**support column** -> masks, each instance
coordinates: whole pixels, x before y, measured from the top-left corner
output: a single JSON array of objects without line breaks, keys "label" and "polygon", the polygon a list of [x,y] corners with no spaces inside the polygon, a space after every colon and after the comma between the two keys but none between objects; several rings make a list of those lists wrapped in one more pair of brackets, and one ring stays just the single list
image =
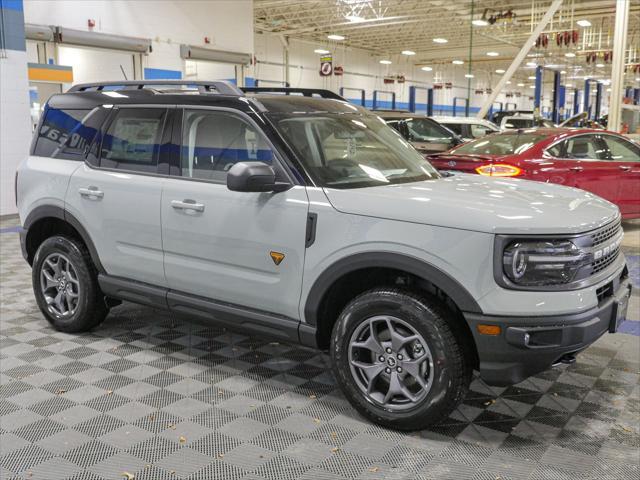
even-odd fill
[{"label": "support column", "polygon": [[613,131],[620,131],[621,123],[621,110],[623,91],[625,54],[629,14],[630,0],[616,0],[616,10],[614,34],[612,67],[611,90],[609,112],[607,129]]},{"label": "support column", "polygon": [[583,107],[583,111],[588,113],[587,114],[587,119],[591,118],[590,103],[590,80],[586,78],[584,86],[583,101],[584,106]]},{"label": "support column", "polygon": [[0,0],[0,102],[1,106],[0,111],[0,215],[13,214],[17,212],[14,196],[14,177],[18,164],[27,157],[31,140],[31,128],[26,46],[25,40],[23,6],[22,0]]},{"label": "support column", "polygon": [[552,116],[552,120],[555,124],[560,123],[560,118],[564,111],[564,91],[562,91],[562,101],[560,97],[561,95],[561,75],[559,71],[554,71],[553,95]]},{"label": "support column", "polygon": [[541,116],[541,104],[543,85],[543,66],[537,66],[535,73],[534,106],[533,113],[536,118]]},{"label": "support column", "polygon": [[596,94],[594,111],[594,115],[593,119],[597,121],[600,117],[601,108],[602,96],[602,87],[603,87],[602,83],[598,82],[596,84]]}]

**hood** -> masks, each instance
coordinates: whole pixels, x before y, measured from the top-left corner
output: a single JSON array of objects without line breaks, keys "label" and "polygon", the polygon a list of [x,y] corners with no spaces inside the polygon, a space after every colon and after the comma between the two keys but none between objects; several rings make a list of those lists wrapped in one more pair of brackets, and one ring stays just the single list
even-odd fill
[{"label": "hood", "polygon": [[521,234],[551,234],[582,233],[606,224],[619,216],[618,208],[609,202],[588,192],[553,184],[529,181],[520,179],[487,177],[469,174],[457,173],[452,176],[429,181],[355,189],[325,189],[326,195],[336,210],[345,213],[490,233]]}]

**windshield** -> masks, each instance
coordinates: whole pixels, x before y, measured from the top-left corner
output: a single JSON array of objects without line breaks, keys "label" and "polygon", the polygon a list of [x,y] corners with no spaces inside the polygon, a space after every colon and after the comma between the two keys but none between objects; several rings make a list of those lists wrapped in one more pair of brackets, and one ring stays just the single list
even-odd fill
[{"label": "windshield", "polygon": [[354,188],[420,181],[439,178],[437,171],[401,136],[381,119],[373,115],[321,113],[317,114],[271,114],[274,124],[295,151],[309,174],[321,186],[337,188]]},{"label": "windshield", "polygon": [[401,124],[404,123],[407,127],[408,141],[434,143],[450,143],[454,137],[453,133],[434,121],[426,118],[416,117],[410,117],[406,118],[397,118],[393,119],[387,118],[384,120],[391,126],[402,133]]},{"label": "windshield", "polygon": [[469,142],[455,149],[453,153],[458,154],[474,154],[481,155],[485,154],[494,155],[503,155],[518,154],[527,150],[548,136],[540,133],[524,132],[522,133],[514,133],[496,134]]}]

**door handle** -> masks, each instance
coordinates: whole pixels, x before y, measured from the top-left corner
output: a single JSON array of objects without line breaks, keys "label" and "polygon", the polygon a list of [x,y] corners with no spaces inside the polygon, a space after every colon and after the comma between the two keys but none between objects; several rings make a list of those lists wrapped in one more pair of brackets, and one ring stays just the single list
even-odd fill
[{"label": "door handle", "polygon": [[79,188],[78,191],[81,196],[89,199],[94,200],[100,199],[104,197],[104,192],[103,192],[96,187],[95,186],[91,186],[87,188]]},{"label": "door handle", "polygon": [[186,199],[182,201],[176,200],[172,200],[171,205],[174,209],[179,210],[192,210],[198,212],[203,212],[205,208],[205,204],[195,202],[195,201],[190,199]]},{"label": "door handle", "polygon": [[570,167],[571,172],[572,171],[579,172],[583,171],[583,167],[579,166],[573,166],[575,167]]},{"label": "door handle", "polygon": [[630,166],[624,165],[620,165],[619,168],[624,171],[629,171],[633,168]]}]

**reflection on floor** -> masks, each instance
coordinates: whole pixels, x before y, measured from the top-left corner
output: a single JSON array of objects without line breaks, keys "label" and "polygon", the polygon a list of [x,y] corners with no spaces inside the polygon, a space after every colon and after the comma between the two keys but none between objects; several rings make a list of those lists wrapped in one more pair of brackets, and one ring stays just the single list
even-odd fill
[{"label": "reflection on floor", "polygon": [[[105,323],[90,334],[70,335],[53,331],[39,313],[32,296],[30,272],[20,254],[17,233],[5,230],[13,225],[1,222],[0,245],[0,479],[121,479],[133,474],[136,479],[371,479],[637,479],[640,475],[640,337],[624,334],[606,335],[581,355],[573,366],[551,370],[509,388],[490,388],[477,379],[463,405],[439,426],[409,435],[377,427],[358,416],[335,387],[326,356],[312,350],[224,331],[214,326],[203,326],[127,303],[113,310]],[[623,247],[631,260],[631,273],[638,289],[638,258],[640,243],[627,244]],[[640,318],[637,289],[630,309],[635,325]]]}]

